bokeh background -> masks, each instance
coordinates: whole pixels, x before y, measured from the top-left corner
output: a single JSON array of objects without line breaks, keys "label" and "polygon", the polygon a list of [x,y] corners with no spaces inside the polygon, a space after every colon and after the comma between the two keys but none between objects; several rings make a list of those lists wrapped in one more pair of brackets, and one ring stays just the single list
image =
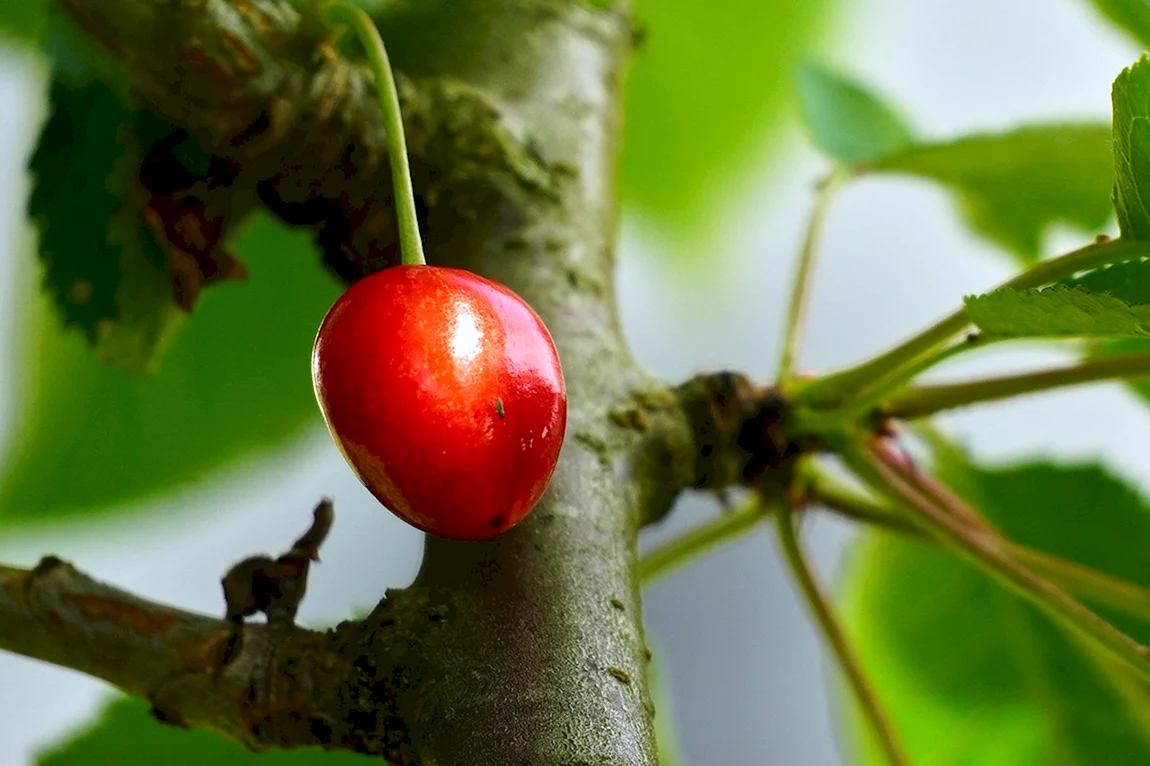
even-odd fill
[{"label": "bokeh background", "polygon": [[[302,436],[134,506],[137,512],[44,528],[0,526],[0,560],[28,566],[49,551],[72,560],[101,578],[153,598],[208,612],[221,611],[218,576],[234,561],[253,552],[280,549],[301,530],[317,497],[333,495],[339,516],[300,618],[323,625],[376,602],[385,587],[408,583],[419,565],[420,535],[392,518],[356,483],[317,420]],[[829,766],[847,762],[833,734],[838,724],[836,681],[765,529],[690,564],[643,594],[648,636],[654,651],[682,762],[694,766],[771,764]],[[623,217],[618,288],[624,328],[640,360],[654,372],[676,381],[701,370],[732,367],[766,379],[776,363],[782,311],[813,184],[830,167],[803,138],[793,108],[774,127],[746,136],[738,172],[716,173],[699,187],[704,225],[684,225],[632,205]],[[1140,52],[1081,0],[969,0],[963,3],[925,3],[914,0],[840,0],[822,23],[811,53],[860,77],[895,102],[924,136],[942,138],[1043,120],[1108,117],[1110,83]],[[879,349],[950,310],[964,294],[981,291],[1008,275],[1011,262],[1000,250],[970,235],[940,188],[913,181],[886,179],[857,182],[836,201],[826,231],[803,366],[830,368]],[[28,55],[0,47],[0,462],[11,455],[34,321],[28,299],[38,280],[23,211],[30,183],[24,168],[45,108],[46,68]],[[1138,487],[1150,485],[1150,418],[1118,386],[1092,386],[949,416],[944,424],[979,456],[996,459],[1043,453],[1102,459]],[[102,683],[23,659],[0,654],[0,765],[22,766],[68,731],[84,726],[110,696]],[[849,552],[850,528],[821,519],[808,527],[811,547],[828,578]],[[692,496],[644,540],[646,545],[716,512],[710,498]],[[1052,351],[1036,349],[983,355],[957,372],[1005,367],[1051,359]],[[746,99],[780,99],[769,73],[745,72]],[[690,67],[708,66],[688,48],[667,51],[652,14],[650,55],[682,55]],[[1047,249],[1081,243],[1086,233],[1053,232]],[[763,46],[787,36],[778,29],[762,31]],[[676,156],[646,158],[675,164]]]}]

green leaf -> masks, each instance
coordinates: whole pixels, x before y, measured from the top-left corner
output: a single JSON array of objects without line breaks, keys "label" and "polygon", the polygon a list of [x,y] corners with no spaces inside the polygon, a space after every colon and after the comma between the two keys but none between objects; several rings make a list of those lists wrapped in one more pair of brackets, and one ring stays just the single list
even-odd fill
[{"label": "green leaf", "polygon": [[1113,200],[1122,237],[1134,239],[1150,239],[1150,151],[1150,59],[1144,58],[1122,72],[1114,82],[1112,92],[1113,118],[1113,150],[1115,173]]},{"label": "green leaf", "polygon": [[102,364],[79,335],[62,330],[41,299],[24,313],[41,319],[24,325],[39,328],[20,369],[30,371],[19,387],[26,397],[15,404],[24,417],[0,475],[0,526],[101,510],[190,481],[259,448],[275,445],[320,421],[311,386],[310,351],[318,325],[340,288],[322,266],[310,237],[261,217],[240,233],[234,247],[250,271],[249,281],[222,284],[207,292],[155,376],[135,377]]},{"label": "green leaf", "polygon": [[149,714],[147,705],[136,700],[120,699],[109,705],[94,726],[40,756],[38,766],[158,766],[203,766],[207,764],[218,766],[350,766],[372,762],[380,763],[379,759],[346,752],[329,752],[317,749],[274,750],[263,753],[256,753],[210,732],[200,730],[190,731],[159,723]]},{"label": "green leaf", "polygon": [[1093,293],[1104,293],[1120,299],[1131,305],[1150,305],[1150,259],[1137,259],[1116,264],[1094,270],[1076,278],[1065,280],[1062,284],[1071,287],[1082,287]]},{"label": "green leaf", "polygon": [[1150,47],[1150,2],[1146,0],[1091,0],[1092,4],[1107,18],[1130,34],[1144,46]]},{"label": "green leaf", "polygon": [[[870,533],[850,560],[845,582],[844,612],[858,651],[915,762],[941,766],[1008,764],[1015,766],[1084,766],[1150,763],[1150,723],[1144,685],[1129,684],[1119,693],[1104,678],[1114,667],[1101,665],[1037,610],[970,565],[924,543]],[[1013,539],[1144,585],[1150,584],[1150,508],[1139,495],[1098,465],[1029,464],[988,470],[952,464],[942,474]],[[1150,625],[1125,619],[1118,624],[1144,642],[1150,635]],[[864,763],[884,763],[876,749],[859,737]]]},{"label": "green leaf", "polygon": [[[1081,286],[1095,293],[1105,293],[1133,305],[1150,305],[1150,259],[1138,259],[1098,269],[1079,277],[1064,282],[1068,287]],[[1150,340],[1133,338],[1105,340],[1090,349],[1090,355],[1095,358],[1139,354],[1150,354]],[[1150,403],[1150,379],[1139,378],[1123,381],[1127,386],[1145,401]]]},{"label": "green leaf", "polygon": [[1111,214],[1110,192],[1114,176],[1109,127],[1099,124],[1066,124],[1025,127],[1003,134],[967,136],[948,142],[919,146],[878,161],[872,169],[878,172],[905,173],[939,182],[954,193],[972,229],[1007,249],[1024,262],[1038,260],[1042,235],[1052,223],[1063,222],[1094,232],[1105,225]]},{"label": "green leaf", "polygon": [[27,210],[40,229],[40,254],[45,264],[44,285],[63,313],[66,324],[78,327],[93,342],[104,360],[134,372],[153,371],[185,316],[176,306],[164,253],[142,218],[137,179],[143,149],[174,129],[151,115],[125,108],[110,90],[97,84],[73,88],[56,81],[51,91],[52,114],[41,134],[39,144],[29,166],[36,179]]},{"label": "green leaf", "polygon": [[48,0],[7,0],[0,4],[0,42],[6,39],[22,42],[32,42],[39,39],[47,14]]},{"label": "green leaf", "polygon": [[899,152],[916,143],[912,130],[895,111],[858,83],[841,74],[814,62],[806,62],[799,70],[797,89],[802,116],[816,145],[831,157],[843,165],[872,162]]},{"label": "green leaf", "polygon": [[625,201],[657,219],[660,225],[693,232],[705,227],[717,206],[729,200],[732,186],[750,178],[770,134],[779,132],[792,91],[795,68],[807,51],[831,4],[830,0],[729,0],[719,3],[700,3],[693,0],[651,0],[637,4],[643,38],[628,79],[621,185]]},{"label": "green leaf", "polygon": [[808,64],[800,72],[799,93],[803,116],[817,145],[843,165],[865,164],[871,172],[908,174],[940,183],[954,193],[969,224],[977,232],[1009,250],[1026,263],[1038,260],[1042,236],[1050,225],[1059,221],[1093,231],[1105,225],[1111,214],[1110,193],[1114,176],[1109,127],[1101,124],[1060,124],[1023,127],[1007,133],[967,136],[950,141],[926,144],[917,142],[901,116],[858,83],[821,66]]},{"label": "green leaf", "polygon": [[1000,338],[1045,337],[1150,337],[1150,305],[1132,305],[1121,299],[1105,294],[1092,293],[1083,287],[1056,286],[1048,288],[1023,290],[1001,289],[982,295],[967,297],[965,301],[966,312],[970,320],[988,335]]}]

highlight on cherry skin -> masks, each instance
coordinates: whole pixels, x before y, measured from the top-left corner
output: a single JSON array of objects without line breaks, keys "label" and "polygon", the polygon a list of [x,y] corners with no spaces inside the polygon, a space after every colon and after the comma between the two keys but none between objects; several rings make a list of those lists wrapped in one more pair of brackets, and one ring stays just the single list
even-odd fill
[{"label": "highlight on cherry skin", "polygon": [[314,345],[312,371],[316,395],[330,432],[360,480],[386,508],[416,527],[444,538],[484,541],[520,523],[538,503],[555,469],[566,428],[567,407],[565,386],[555,344],[539,316],[510,289],[465,270],[425,265],[398,265],[370,275],[351,286],[335,303],[322,322]]}]

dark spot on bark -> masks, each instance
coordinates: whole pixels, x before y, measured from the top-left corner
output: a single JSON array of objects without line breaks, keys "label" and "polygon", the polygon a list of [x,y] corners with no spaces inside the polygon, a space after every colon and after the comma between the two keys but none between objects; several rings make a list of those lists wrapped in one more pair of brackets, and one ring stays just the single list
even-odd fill
[{"label": "dark spot on bark", "polygon": [[701,453],[703,457],[709,457],[713,454],[714,450],[714,445],[710,444],[704,444],[701,449]]},{"label": "dark spot on bark", "polygon": [[187,724],[177,713],[166,711],[158,707],[153,706],[150,711],[154,719],[165,724],[184,729],[188,728]]},{"label": "dark spot on bark", "polygon": [[262,114],[240,133],[233,137],[230,142],[232,146],[237,147],[241,146],[266,132],[270,126],[270,117],[265,113],[260,113]]},{"label": "dark spot on bark", "polygon": [[319,743],[323,744],[332,744],[332,729],[329,723],[319,718],[313,717],[308,720],[309,730]]},{"label": "dark spot on bark", "polygon": [[212,155],[209,161],[207,180],[209,190],[222,187],[230,187],[237,179],[241,171],[240,164],[229,159],[218,155]]},{"label": "dark spot on bark", "polygon": [[623,601],[616,597],[611,598],[611,605],[616,609],[621,611],[625,611],[625,605]]},{"label": "dark spot on bark", "polygon": [[152,145],[141,162],[139,173],[139,179],[144,188],[153,195],[168,196],[191,188],[197,180],[196,174],[177,157],[176,149],[188,139],[187,131],[177,130],[169,134]]}]

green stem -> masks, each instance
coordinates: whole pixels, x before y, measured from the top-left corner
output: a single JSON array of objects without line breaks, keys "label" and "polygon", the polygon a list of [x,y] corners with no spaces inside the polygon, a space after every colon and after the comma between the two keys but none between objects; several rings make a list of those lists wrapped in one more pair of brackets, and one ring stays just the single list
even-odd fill
[{"label": "green stem", "polygon": [[[967,328],[969,323],[964,309],[959,309],[925,330],[868,362],[821,378],[806,385],[798,393],[798,402],[813,407],[839,407],[856,399],[859,392],[883,387],[883,382],[899,378],[908,367],[913,367],[922,357],[930,355]],[[1043,261],[1002,284],[999,288],[1025,289],[1039,287],[1084,271],[1150,254],[1150,243],[1118,239],[1095,243],[1061,256]]]},{"label": "green stem", "polygon": [[792,376],[799,350],[815,261],[820,238],[826,217],[835,194],[849,176],[845,170],[840,169],[829,176],[820,184],[813,209],[807,226],[792,289],[786,320],[783,348],[778,375],[780,387],[785,391]]},{"label": "green stem", "polygon": [[425,259],[421,239],[397,88],[383,41],[370,17],[362,10],[342,0],[332,0],[322,4],[321,11],[324,22],[330,26],[345,24],[355,32],[364,50],[375,78],[385,131],[385,139],[393,183],[402,263],[410,265],[425,265]]},{"label": "green stem", "polygon": [[954,356],[978,348],[984,347],[1000,339],[988,339],[978,334],[973,334],[966,339],[941,348],[920,359],[914,364],[857,392],[851,402],[838,409],[817,409],[805,406],[796,407],[792,417],[792,427],[795,433],[815,436],[840,430],[845,426],[863,419],[879,411],[881,403],[893,393],[901,390],[912,380],[926,371]]},{"label": "green stem", "polygon": [[684,534],[658,546],[643,556],[639,563],[639,576],[644,585],[648,584],[669,573],[682,564],[700,554],[738,536],[760,522],[772,511],[757,494],[753,495],[732,511],[724,512],[709,521],[699,525]]},{"label": "green stem", "polygon": [[830,604],[829,600],[808,563],[795,534],[794,517],[785,503],[779,506],[776,516],[776,527],[785,558],[794,577],[827,642],[831,648],[846,676],[872,731],[878,740],[890,763],[897,766],[910,763],[898,741],[894,729],[883,708]]},{"label": "green stem", "polygon": [[1016,560],[1053,581],[1068,591],[1096,604],[1113,608],[1143,619],[1150,619],[1150,588],[1133,583],[1078,563],[1055,556],[1039,550],[1012,543],[1008,551]]},{"label": "green stem", "polygon": [[[1150,619],[1150,588],[1145,587],[1030,547],[1004,540],[1007,552],[1018,561],[1071,593],[1097,604],[1109,607],[1143,619]],[[893,508],[855,491],[822,471],[811,471],[806,490],[807,501],[849,519],[912,538],[930,540],[924,529]]]},{"label": "green stem", "polygon": [[1123,662],[1150,681],[1150,650],[1068,595],[1054,584],[1040,577],[1013,557],[1001,543],[1001,539],[969,526],[953,516],[900,477],[882,446],[862,447],[857,441],[839,444],[839,454],[849,467],[876,491],[910,514],[938,544],[973,563],[1040,608],[1061,625],[1091,640],[1095,645]]},{"label": "green stem", "polygon": [[884,414],[900,418],[918,418],[946,410],[1061,387],[1105,380],[1150,376],[1150,355],[1140,354],[1090,360],[1073,366],[962,383],[926,386],[910,389],[890,400],[882,409]]},{"label": "green stem", "polygon": [[804,498],[809,505],[821,507],[850,520],[899,534],[922,539],[924,535],[923,531],[903,514],[899,513],[894,509],[856,491],[819,468],[813,467],[804,471]]}]

